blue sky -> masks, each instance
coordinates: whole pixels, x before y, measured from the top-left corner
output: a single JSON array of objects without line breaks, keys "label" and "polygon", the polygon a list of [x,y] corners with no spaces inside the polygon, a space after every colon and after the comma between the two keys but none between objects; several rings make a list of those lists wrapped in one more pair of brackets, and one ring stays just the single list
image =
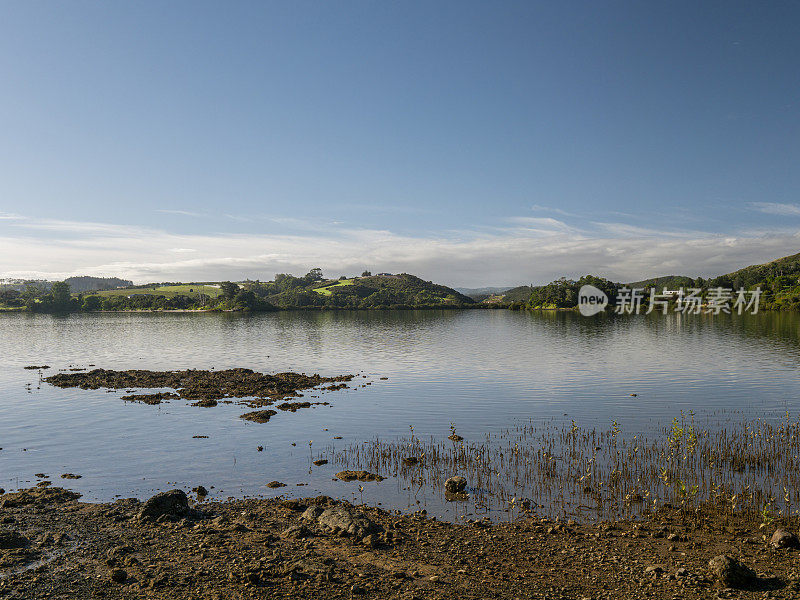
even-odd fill
[{"label": "blue sky", "polygon": [[800,11],[798,3],[680,2],[459,2],[4,2],[0,15],[0,276],[116,275],[145,280],[270,278],[277,272],[302,272],[318,265],[332,277],[368,269],[412,272],[453,285],[518,284],[594,272],[620,281],[671,273],[708,275],[800,251],[800,39],[796,34]]}]

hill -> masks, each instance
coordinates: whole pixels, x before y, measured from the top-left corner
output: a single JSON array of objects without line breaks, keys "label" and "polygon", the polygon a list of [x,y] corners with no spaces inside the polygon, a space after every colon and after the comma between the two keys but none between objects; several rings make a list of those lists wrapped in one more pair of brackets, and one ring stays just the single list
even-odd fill
[{"label": "hill", "polygon": [[508,290],[511,289],[511,286],[496,286],[492,287],[472,288],[454,288],[457,292],[470,297],[477,301],[480,301],[488,297],[493,296],[501,295]]},{"label": "hill", "polygon": [[640,281],[624,284],[630,288],[649,288],[654,287],[658,290],[666,289],[673,290],[683,287],[685,288],[694,286],[694,281],[691,277],[675,275],[656,277]]},{"label": "hill", "polygon": [[[383,274],[337,279],[325,279],[318,268],[299,278],[289,274],[279,274],[270,282],[251,281],[239,282],[156,283],[95,291],[82,294],[72,293],[71,310],[95,311],[154,310],[240,310],[261,311],[265,310],[307,308],[367,309],[376,308],[448,308],[475,305],[475,301],[451,288],[407,274]],[[11,307],[45,311],[52,302],[46,293],[34,298],[23,298],[15,291],[16,297],[0,300]]]},{"label": "hill", "polygon": [[800,253],[784,257],[765,263],[746,267],[730,273],[707,280],[704,286],[708,288],[719,287],[737,289],[741,288],[750,289],[760,287],[762,291],[761,306],[766,309],[778,310],[791,309],[800,309]]},{"label": "hill", "polygon": [[536,287],[528,286],[520,286],[511,288],[504,293],[503,298],[503,302],[527,302]]},{"label": "hill", "polygon": [[110,290],[133,285],[132,281],[111,277],[105,278],[101,277],[81,276],[77,276],[68,278],[64,280],[70,287],[71,292],[76,293],[105,290]]},{"label": "hill", "polygon": [[318,279],[311,273],[301,278],[288,275],[278,275],[273,282],[248,284],[248,288],[268,302],[282,308],[315,307],[342,308],[422,308],[467,306],[476,303],[473,299],[451,288],[418,278],[409,274],[382,274],[332,280]]}]

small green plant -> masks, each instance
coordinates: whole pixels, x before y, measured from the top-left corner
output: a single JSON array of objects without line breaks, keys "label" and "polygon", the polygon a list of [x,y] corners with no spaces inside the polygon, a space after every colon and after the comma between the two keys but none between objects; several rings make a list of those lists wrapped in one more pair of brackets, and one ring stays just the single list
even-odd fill
[{"label": "small green plant", "polygon": [[760,513],[761,519],[761,523],[758,527],[763,528],[770,526],[774,520],[774,516],[770,510],[769,503],[765,503]]}]

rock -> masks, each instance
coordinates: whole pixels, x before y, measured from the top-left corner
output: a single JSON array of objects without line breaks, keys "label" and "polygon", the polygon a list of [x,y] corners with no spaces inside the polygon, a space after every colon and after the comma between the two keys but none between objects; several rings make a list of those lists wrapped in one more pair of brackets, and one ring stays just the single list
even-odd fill
[{"label": "rock", "polygon": [[127,580],[128,576],[126,571],[122,569],[113,569],[110,573],[111,580],[117,583],[123,583]]},{"label": "rock", "polygon": [[216,399],[203,399],[197,402],[193,403],[192,402],[192,406],[205,407],[203,408],[215,407],[219,404]]},{"label": "rock", "polygon": [[797,535],[785,529],[780,528],[776,530],[771,539],[771,545],[775,548],[796,548],[800,547],[800,540]]},{"label": "rock", "polygon": [[15,530],[0,529],[0,549],[15,549],[27,547],[31,542],[24,536]]},{"label": "rock", "polygon": [[344,506],[338,506],[325,509],[317,518],[318,525],[324,530],[334,534],[343,535],[348,535],[356,538],[361,539],[376,531],[379,528],[371,520],[361,513],[357,513]]},{"label": "rock", "polygon": [[265,423],[269,421],[271,417],[277,414],[277,411],[268,409],[266,410],[254,411],[250,412],[240,415],[240,418],[243,419],[259,423]]},{"label": "rock", "polygon": [[745,588],[751,586],[757,579],[755,572],[751,569],[730,556],[726,555],[718,555],[710,560],[708,564],[709,569],[713,577],[718,583],[724,587],[737,588]]},{"label": "rock", "polygon": [[204,497],[208,495],[208,491],[204,486],[200,485],[192,489],[192,491],[196,493],[198,497]]},{"label": "rock", "polygon": [[189,512],[188,498],[183,490],[175,489],[157,494],[146,501],[142,507],[139,514],[139,519],[144,520],[150,519],[155,520],[163,516],[183,516]]},{"label": "rock", "polygon": [[284,507],[289,509],[293,511],[300,511],[306,509],[306,504],[297,500],[293,499],[282,501],[281,505]]},{"label": "rock", "polygon": [[385,479],[379,475],[367,472],[368,471],[360,471],[346,470],[336,474],[337,478],[343,481],[348,482],[355,480],[364,482],[373,481],[377,481],[379,482]]},{"label": "rock", "polygon": [[265,485],[269,488],[279,488],[286,487],[286,484],[283,483],[278,481],[272,481]]},{"label": "rock", "polygon": [[112,548],[108,550],[107,555],[109,559],[113,558],[117,558],[131,553],[135,550],[131,546],[125,545],[119,545]]},{"label": "rock", "polygon": [[318,506],[309,506],[304,512],[301,516],[301,518],[314,522],[316,522],[318,518],[324,511],[324,509]]},{"label": "rock", "polygon": [[319,459],[313,461],[313,464],[317,466],[321,466],[326,464],[329,462],[325,459]]},{"label": "rock", "polygon": [[463,493],[467,485],[467,481],[464,477],[460,476],[455,476],[450,478],[445,481],[445,491],[452,494],[458,494]]},{"label": "rock", "polygon": [[82,476],[77,474],[71,473],[65,473],[60,475],[60,477],[66,479],[73,479],[73,480],[82,478]]},{"label": "rock", "polygon": [[281,533],[281,537],[288,539],[304,539],[312,536],[313,535],[310,529],[304,525],[292,525],[287,528]]},{"label": "rock", "polygon": [[664,567],[661,565],[651,565],[645,568],[645,574],[651,575],[655,575],[660,574],[664,572]]}]

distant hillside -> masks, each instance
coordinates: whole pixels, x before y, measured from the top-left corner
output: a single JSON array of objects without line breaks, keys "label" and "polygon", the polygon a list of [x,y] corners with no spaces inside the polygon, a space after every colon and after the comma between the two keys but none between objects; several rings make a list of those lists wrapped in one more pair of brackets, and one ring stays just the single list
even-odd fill
[{"label": "distant hillside", "polygon": [[520,286],[511,288],[506,291],[503,296],[503,302],[527,302],[529,299],[535,287],[527,286]]},{"label": "distant hillside", "polygon": [[494,287],[472,288],[452,288],[462,294],[470,297],[478,301],[490,296],[502,294],[511,288],[511,286],[507,286],[503,287]]},{"label": "distant hillside", "polygon": [[658,290],[665,288],[673,290],[683,287],[685,288],[694,286],[694,281],[691,277],[676,275],[666,276],[656,277],[640,281],[624,284],[631,288],[647,288],[654,287]]},{"label": "distant hillside", "polygon": [[797,278],[800,277],[800,253],[770,261],[763,264],[749,266],[728,274],[722,275],[708,280],[708,285],[713,287],[720,285],[724,287],[747,288],[779,278],[788,278],[785,283],[797,282]]},{"label": "distant hillside", "polygon": [[84,292],[110,290],[133,285],[132,281],[112,277],[106,278],[101,277],[79,276],[68,278],[64,281],[70,285],[70,291],[74,293],[80,293]]},{"label": "distant hillside", "polygon": [[413,275],[404,274],[381,274],[335,280],[309,279],[308,275],[302,278],[285,275],[276,276],[275,281],[266,283],[251,283],[244,286],[272,304],[282,308],[313,307],[348,308],[406,308],[453,307],[470,305],[476,303],[473,299],[451,288],[421,279]]}]

